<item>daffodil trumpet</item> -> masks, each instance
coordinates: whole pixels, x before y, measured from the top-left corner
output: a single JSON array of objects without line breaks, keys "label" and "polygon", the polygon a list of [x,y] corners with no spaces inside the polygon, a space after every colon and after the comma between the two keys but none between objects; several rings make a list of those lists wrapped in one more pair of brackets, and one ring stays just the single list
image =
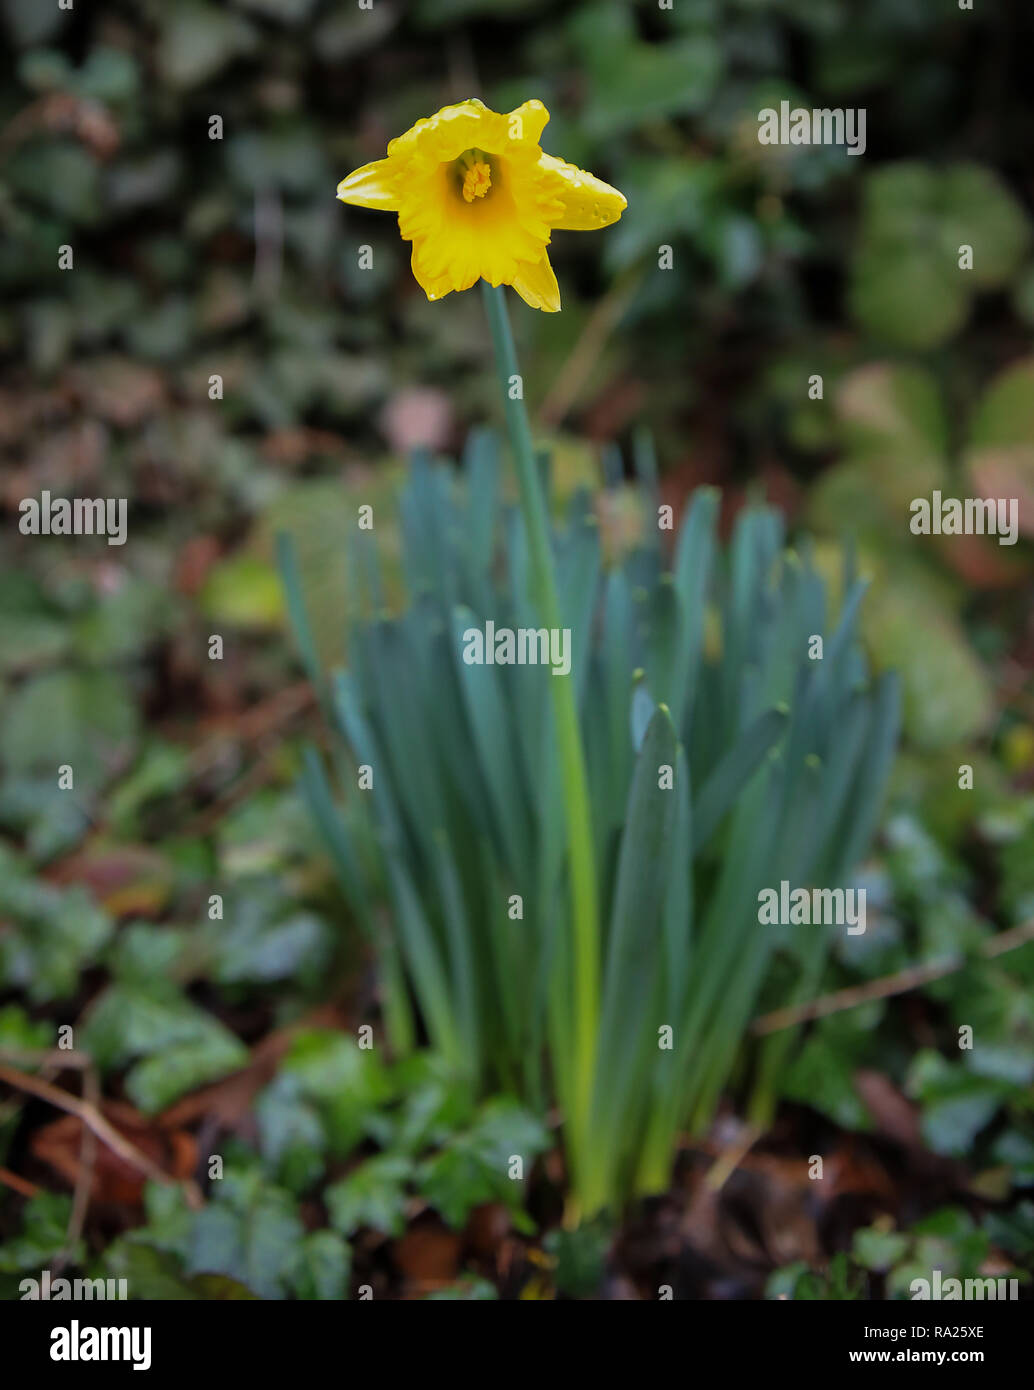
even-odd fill
[{"label": "daffodil trumpet", "polygon": [[531,307],[551,313],[561,309],[560,290],[547,253],[553,230],[597,230],[616,222],[627,205],[622,193],[593,175],[542,151],[539,140],[550,115],[541,101],[531,99],[507,114],[491,111],[478,99],[446,107],[390,142],[385,158],[361,166],[338,184],[337,197],[347,204],[397,212],[401,237],[412,243],[412,272],[431,302],[472,286],[481,278],[494,287],[510,284]]}]

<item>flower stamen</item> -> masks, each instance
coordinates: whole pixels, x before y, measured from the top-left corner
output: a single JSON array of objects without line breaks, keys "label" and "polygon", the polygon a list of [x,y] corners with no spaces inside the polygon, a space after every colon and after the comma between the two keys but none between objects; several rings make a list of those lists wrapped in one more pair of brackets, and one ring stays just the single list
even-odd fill
[{"label": "flower stamen", "polygon": [[465,169],[462,188],[462,195],[467,204],[471,203],[477,198],[484,198],[491,188],[491,167],[486,161],[476,160]]}]

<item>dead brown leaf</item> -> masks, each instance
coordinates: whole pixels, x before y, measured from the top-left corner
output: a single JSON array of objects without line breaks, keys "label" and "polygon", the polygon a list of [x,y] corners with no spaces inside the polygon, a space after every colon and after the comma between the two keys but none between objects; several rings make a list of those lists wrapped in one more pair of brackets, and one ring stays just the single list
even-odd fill
[{"label": "dead brown leaf", "polygon": [[[197,1157],[196,1143],[192,1135],[180,1129],[170,1129],[143,1115],[126,1103],[106,1099],[98,1106],[103,1117],[139,1150],[176,1180],[186,1180],[193,1173]],[[77,1115],[65,1115],[35,1130],[30,1141],[30,1148],[34,1156],[57,1172],[73,1187],[80,1178],[83,1123]],[[140,1206],[146,1176],[138,1168],[131,1165],[104,1144],[96,1146],[89,1192],[91,1200],[133,1207]]]}]

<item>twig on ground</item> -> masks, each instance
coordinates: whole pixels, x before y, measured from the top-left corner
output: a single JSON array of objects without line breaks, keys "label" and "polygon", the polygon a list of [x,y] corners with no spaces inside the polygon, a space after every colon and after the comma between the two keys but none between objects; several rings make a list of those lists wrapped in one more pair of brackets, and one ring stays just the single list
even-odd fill
[{"label": "twig on ground", "polygon": [[[776,1010],[754,1020],[750,1031],[756,1036],[762,1036],[871,1002],[905,993],[965,968],[972,957],[951,957],[907,968],[894,974],[824,995],[800,1005]],[[1009,929],[985,940],[980,947],[979,955],[986,959],[993,959],[1034,941],[1034,920]]]},{"label": "twig on ground", "polygon": [[[73,1202],[66,1234],[65,1248],[58,1256],[56,1262],[57,1268],[61,1268],[69,1259],[83,1232],[89,1205],[98,1151],[97,1135],[83,1122],[79,1159],[79,1166],[73,1196]],[[87,1064],[83,1070],[83,1100],[98,1111],[101,1101],[101,1091],[99,1077],[91,1058],[87,1057]]]},{"label": "twig on ground", "polygon": [[705,1175],[705,1185],[711,1191],[716,1192],[720,1190],[739,1166],[761,1136],[761,1131],[754,1126],[746,1125],[735,1141],[721,1150],[718,1156]]},{"label": "twig on ground", "polygon": [[[76,1116],[88,1128],[114,1153],[153,1180],[166,1185],[174,1185],[177,1181],[121,1134],[106,1120],[96,1105],[73,1095],[47,1082],[4,1065],[0,1065],[0,1082],[44,1100],[61,1110]],[[183,1183],[190,1204],[199,1207],[202,1203],[200,1192],[193,1182]]]},{"label": "twig on ground", "polygon": [[254,742],[271,733],[279,733],[285,725],[314,704],[315,696],[309,682],[301,679],[234,717],[232,727],[216,733],[209,733],[191,755],[192,772],[196,776],[203,774],[218,763],[227,742],[230,738],[239,743]]},{"label": "twig on ground", "polygon": [[31,1198],[37,1196],[41,1190],[38,1186],[14,1173],[6,1168],[0,1166],[0,1183],[10,1188],[26,1198]]}]

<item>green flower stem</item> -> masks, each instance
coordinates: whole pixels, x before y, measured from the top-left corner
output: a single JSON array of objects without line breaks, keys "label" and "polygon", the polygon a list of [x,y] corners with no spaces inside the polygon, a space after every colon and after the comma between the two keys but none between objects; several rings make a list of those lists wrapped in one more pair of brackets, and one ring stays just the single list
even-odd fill
[{"label": "green flower stem", "polygon": [[[596,875],[586,771],[576,705],[574,677],[550,679],[561,765],[571,893],[574,1027],[571,1110],[567,1119],[578,1187],[584,1183],[588,1133],[593,1090],[600,1007],[600,947]],[[548,512],[538,472],[528,418],[521,394],[516,400],[510,386],[519,373],[504,289],[481,282],[491,332],[509,436],[516,464],[521,504],[528,536],[533,582],[542,619],[549,628],[562,627],[551,544]]]}]

